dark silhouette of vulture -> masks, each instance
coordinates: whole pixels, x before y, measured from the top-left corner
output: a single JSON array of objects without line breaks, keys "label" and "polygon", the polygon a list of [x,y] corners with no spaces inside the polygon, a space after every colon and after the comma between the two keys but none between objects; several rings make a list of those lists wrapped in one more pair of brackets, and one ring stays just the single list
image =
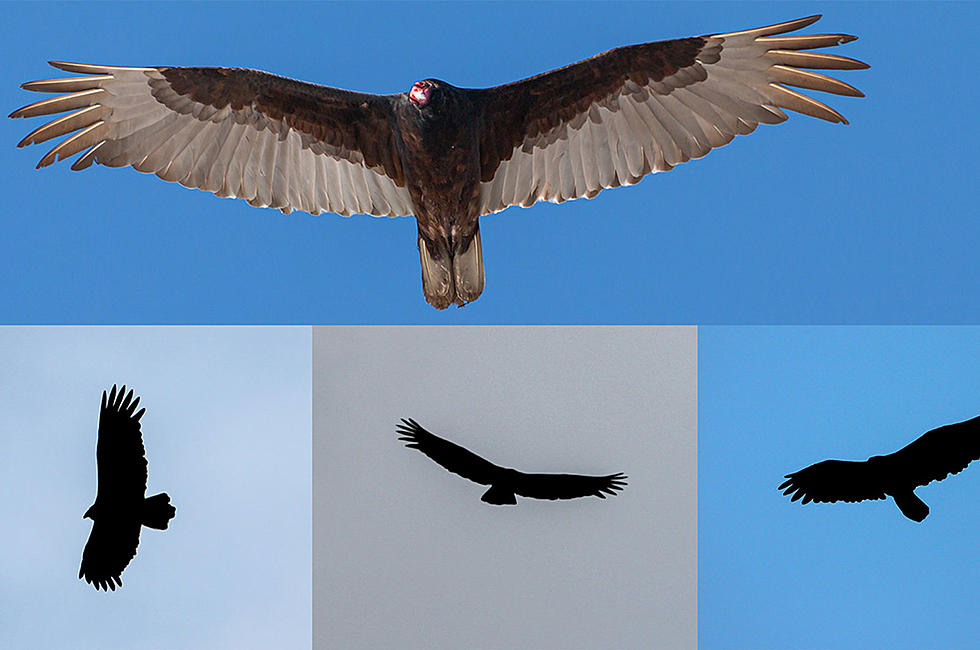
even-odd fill
[{"label": "dark silhouette of vulture", "polygon": [[825,460],[786,476],[787,480],[778,487],[794,501],[802,498],[802,503],[823,502],[881,500],[890,495],[905,516],[920,523],[929,513],[929,507],[914,494],[914,489],[963,471],[972,461],[980,459],[980,416],[964,422],[943,426],[928,432],[898,451],[884,456],[874,456],[866,461]]},{"label": "dark silhouette of vulture", "polygon": [[88,76],[27,82],[22,89],[64,94],[17,109],[9,117],[30,117],[74,111],[30,132],[18,147],[73,133],[40,160],[38,168],[84,151],[71,168],[80,171],[95,162],[114,167],[126,166],[223,197],[240,197],[255,206],[320,213],[416,216],[424,296],[437,309],[469,303],[481,294],[485,282],[478,218],[510,207],[596,196],[602,189],[635,184],[648,174],[668,170],[753,131],[759,123],[774,124],[788,119],[782,108],[838,123],[848,123],[839,112],[788,86],[853,96],[864,95],[846,83],[806,69],[854,70],[869,67],[855,59],[803,50],[836,46],[856,39],[844,34],[783,35],[817,22],[818,15],[756,29],[619,47],[574,64],[513,83],[485,89],[463,89],[432,78],[416,82],[408,93],[380,96],[315,85],[249,69],[190,67],[122,67],[51,61],[51,66]]},{"label": "dark silhouette of vulture", "polygon": [[627,476],[621,473],[604,476],[589,476],[566,474],[531,474],[495,465],[464,448],[429,432],[412,419],[403,419],[396,429],[400,441],[406,441],[406,447],[417,449],[448,470],[472,481],[490,487],[480,500],[495,505],[516,505],[516,495],[529,498],[555,500],[594,496],[604,499],[606,495],[615,495],[626,483]]},{"label": "dark silhouette of vulture", "polygon": [[176,512],[166,492],[145,498],[148,470],[142,438],[140,420],[146,409],[135,410],[140,400],[131,389],[127,395],[125,384],[119,391],[114,384],[110,393],[103,392],[101,405],[97,449],[98,485],[96,500],[83,517],[93,519],[92,530],[83,552],[79,576],[99,589],[110,590],[122,585],[121,574],[136,554],[142,525],[165,531]]}]

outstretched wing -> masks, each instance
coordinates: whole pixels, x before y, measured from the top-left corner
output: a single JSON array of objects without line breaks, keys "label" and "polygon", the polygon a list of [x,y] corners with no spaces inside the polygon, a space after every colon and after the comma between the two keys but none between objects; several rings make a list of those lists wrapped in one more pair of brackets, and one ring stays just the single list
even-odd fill
[{"label": "outstretched wing", "polygon": [[477,91],[484,105],[481,138],[481,214],[496,212],[512,205],[529,206],[540,200],[555,202],[596,195],[604,188],[632,185],[651,172],[665,171],[730,142],[736,134],[749,134],[760,124],[786,121],[785,108],[832,122],[848,123],[840,113],[786,85],[850,96],[864,96],[849,84],[805,69],[867,69],[863,62],[835,55],[801,51],[844,44],[857,38],[843,34],[778,36],[816,23],[820,15],[740,32],[665,41],[616,48],[576,64],[510,84]]},{"label": "outstretched wing", "polygon": [[27,82],[21,87],[33,91],[67,93],[14,110],[10,117],[29,117],[75,111],[33,130],[18,146],[38,143],[77,131],[40,159],[39,168],[84,151],[71,169],[84,169],[94,162],[115,167],[126,166],[223,197],[243,198],[253,206],[277,208],[287,213],[296,208],[315,215],[325,210],[343,215],[363,213],[379,216],[412,215],[412,207],[394,142],[390,97],[351,92],[297,81],[254,70],[227,68],[179,67],[119,67],[51,61],[54,67],[88,76]]},{"label": "outstretched wing", "polygon": [[889,463],[889,470],[902,477],[914,482],[915,486],[923,486],[933,481],[940,481],[963,470],[972,462],[980,459],[980,416],[967,421],[943,426],[929,431],[902,449],[885,457]]},{"label": "outstretched wing", "polygon": [[824,460],[794,473],[786,475],[787,480],[778,487],[786,495],[792,495],[792,502],[803,498],[802,503],[815,502],[857,502],[867,500],[878,500],[886,498],[883,487],[869,468],[869,462],[863,461]]},{"label": "outstretched wing", "polygon": [[560,499],[570,499],[589,496],[595,496],[604,499],[608,495],[614,495],[625,487],[627,476],[622,473],[605,476],[589,476],[566,474],[529,474],[518,472],[518,476],[513,482],[514,492],[518,495],[530,498],[555,500]]},{"label": "outstretched wing", "polygon": [[487,485],[500,475],[502,468],[484,459],[464,448],[429,432],[412,419],[402,419],[401,424],[397,425],[396,430],[400,440],[405,441],[407,447],[417,449],[448,470],[477,483]]},{"label": "outstretched wing", "polygon": [[103,392],[99,424],[97,450],[98,484],[97,502],[116,508],[134,509],[126,514],[139,522],[139,510],[145,495],[148,472],[141,432],[140,420],[145,412],[145,407],[136,411],[140,398],[134,396],[134,391],[130,390],[127,395],[125,384],[119,391],[114,384],[110,393]]},{"label": "outstretched wing", "polygon": [[100,517],[94,521],[91,533],[84,549],[79,576],[98,589],[115,590],[116,586],[122,586],[121,574],[136,554],[140,536],[141,524],[138,518],[123,519],[106,517]]}]

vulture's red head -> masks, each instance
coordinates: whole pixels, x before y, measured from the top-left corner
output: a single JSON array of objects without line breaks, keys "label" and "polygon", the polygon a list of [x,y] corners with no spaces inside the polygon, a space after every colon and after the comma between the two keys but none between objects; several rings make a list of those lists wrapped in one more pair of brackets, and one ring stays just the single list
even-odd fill
[{"label": "vulture's red head", "polygon": [[434,87],[433,83],[428,80],[423,80],[415,83],[410,90],[409,97],[410,101],[419,108],[422,108],[429,104]]}]

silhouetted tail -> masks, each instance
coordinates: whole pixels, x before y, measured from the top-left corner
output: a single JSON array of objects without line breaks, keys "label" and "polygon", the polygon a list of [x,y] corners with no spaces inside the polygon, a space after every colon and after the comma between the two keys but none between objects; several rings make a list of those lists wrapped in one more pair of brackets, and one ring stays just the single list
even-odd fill
[{"label": "silhouetted tail", "polygon": [[451,304],[462,306],[476,299],[481,294],[484,287],[484,271],[480,233],[478,229],[467,249],[453,254],[450,260],[450,254],[437,250],[430,250],[430,244],[420,234],[418,242],[422,272],[423,290],[427,302],[438,309],[445,309]]},{"label": "silhouetted tail", "polygon": [[502,487],[495,485],[491,485],[490,489],[481,497],[481,500],[487,503],[495,505],[517,505],[516,497],[512,489]]},{"label": "silhouetted tail", "polygon": [[176,511],[175,507],[170,504],[170,496],[164,492],[150,497],[145,498],[143,508],[143,517],[142,521],[143,525],[155,529],[164,530],[168,528],[169,522],[175,515]]},{"label": "silhouetted tail", "polygon": [[896,504],[905,516],[917,522],[923,521],[929,513],[929,507],[911,491],[905,494],[892,495]]}]

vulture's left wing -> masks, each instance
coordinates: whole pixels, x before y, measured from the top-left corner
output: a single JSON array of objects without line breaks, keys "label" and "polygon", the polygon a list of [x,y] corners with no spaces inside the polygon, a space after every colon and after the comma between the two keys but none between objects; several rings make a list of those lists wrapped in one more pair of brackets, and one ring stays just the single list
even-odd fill
[{"label": "vulture's left wing", "polygon": [[564,474],[536,474],[518,473],[519,477],[514,482],[514,492],[518,495],[530,498],[555,500],[560,499],[570,499],[589,496],[595,496],[604,499],[606,495],[614,495],[625,486],[627,477],[621,473],[605,476],[591,476]]},{"label": "vulture's left wing", "polygon": [[122,586],[121,573],[136,555],[141,531],[141,523],[137,517],[100,517],[94,521],[90,535],[84,549],[78,578],[83,578],[98,589],[115,590],[116,586]]},{"label": "vulture's left wing", "polygon": [[293,80],[256,70],[194,67],[124,67],[52,62],[53,67],[87,76],[27,82],[21,86],[30,91],[66,93],[28,105],[12,113],[9,117],[30,117],[74,111],[34,130],[17,145],[22,146],[73,133],[41,159],[38,168],[84,151],[71,169],[84,169],[94,162],[113,167],[126,166],[223,197],[243,198],[253,206],[305,211],[315,215],[325,210],[345,215],[406,216],[413,212],[393,138],[391,97],[352,92]]},{"label": "vulture's left wing", "polygon": [[787,86],[861,97],[862,93],[844,82],[805,69],[865,69],[868,65],[850,58],[802,50],[839,45],[856,39],[842,34],[779,36],[815,23],[820,15],[745,31],[619,47],[583,61],[518,82],[474,92],[482,103],[480,212],[485,215],[516,204],[527,207],[540,200],[556,202],[597,195],[602,189],[637,183],[644,176],[702,156],[734,139],[734,135],[751,133],[759,123],[773,124],[786,120],[785,108],[832,122],[848,123],[841,114],[820,102]]}]

